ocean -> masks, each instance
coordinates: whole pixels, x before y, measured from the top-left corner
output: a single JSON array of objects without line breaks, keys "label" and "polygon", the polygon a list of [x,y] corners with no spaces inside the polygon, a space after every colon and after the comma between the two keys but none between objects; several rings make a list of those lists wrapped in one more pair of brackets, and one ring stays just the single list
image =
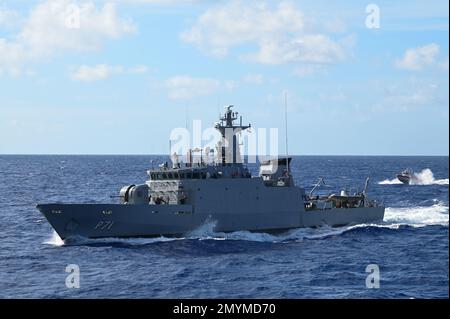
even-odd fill
[{"label": "ocean", "polygon": [[[34,156],[0,155],[0,298],[366,298],[449,298],[449,240],[448,157],[342,156],[295,156],[291,166],[296,184],[310,190],[321,176],[326,182],[317,193],[337,192],[342,188],[362,190],[366,176],[371,176],[369,195],[386,205],[385,221],[374,224],[352,225],[338,228],[294,229],[282,234],[254,233],[243,231],[228,233],[215,232],[213,222],[204,225],[180,238],[94,239],[79,239],[63,243],[45,219],[35,208],[35,204],[48,202],[89,203],[114,202],[110,195],[116,195],[123,185],[140,183],[146,180],[146,170],[152,166],[167,160],[164,156]],[[395,179],[394,173],[409,166],[416,172],[417,180],[414,185],[404,185]],[[66,282],[71,273],[65,272],[74,265],[79,271],[79,288],[68,288]],[[367,281],[374,266],[379,272],[379,286],[368,285]],[[257,165],[249,165],[253,175],[257,174]]]}]

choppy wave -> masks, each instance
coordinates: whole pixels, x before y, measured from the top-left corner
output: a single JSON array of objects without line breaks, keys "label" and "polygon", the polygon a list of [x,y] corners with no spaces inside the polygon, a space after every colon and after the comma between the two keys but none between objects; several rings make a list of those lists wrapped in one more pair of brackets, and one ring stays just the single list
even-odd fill
[{"label": "choppy wave", "polygon": [[345,233],[357,229],[371,227],[381,228],[398,229],[402,226],[421,227],[429,225],[441,225],[448,226],[449,222],[449,207],[440,201],[430,206],[400,207],[390,207],[386,208],[384,221],[379,223],[361,224],[334,228],[326,226],[315,228],[299,228],[291,230],[281,234],[273,234],[262,232],[238,231],[228,233],[215,231],[216,222],[210,219],[194,230],[188,233],[184,237],[170,238],[164,236],[153,238],[113,238],[91,239],[80,237],[72,238],[62,241],[56,232],[45,243],[53,246],[72,245],[97,245],[116,244],[136,245],[136,246],[169,241],[194,239],[201,240],[239,240],[259,242],[281,243],[306,240],[323,239],[344,234]]},{"label": "choppy wave", "polygon": [[[414,173],[414,179],[413,177],[410,183],[412,185],[449,185],[449,179],[436,179],[435,180],[433,172],[429,169],[427,168],[422,170],[422,171],[418,173]],[[387,185],[402,184],[402,182],[396,178],[392,179],[386,179],[382,181],[381,181],[377,184],[383,185]]]}]

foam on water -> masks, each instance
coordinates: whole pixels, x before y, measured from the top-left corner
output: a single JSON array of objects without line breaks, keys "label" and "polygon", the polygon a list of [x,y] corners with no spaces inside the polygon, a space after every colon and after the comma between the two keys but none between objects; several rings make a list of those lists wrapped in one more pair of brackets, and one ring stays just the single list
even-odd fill
[{"label": "foam on water", "polygon": [[57,231],[53,231],[52,235],[51,236],[48,240],[44,241],[44,244],[46,244],[54,246],[63,246],[65,244],[64,242],[59,236],[56,232]]},{"label": "foam on water", "polygon": [[261,242],[271,242],[275,243],[307,240],[310,239],[323,239],[334,236],[338,236],[344,233],[358,228],[373,227],[395,229],[399,229],[401,225],[405,225],[415,227],[421,227],[429,225],[441,225],[448,226],[449,220],[449,208],[442,203],[438,203],[428,207],[422,206],[397,208],[393,207],[386,208],[385,215],[383,222],[377,223],[351,225],[342,227],[334,227],[324,226],[317,228],[299,228],[291,230],[285,233],[275,235],[261,232],[239,231],[227,233],[219,232],[215,232],[211,227],[215,225],[214,223],[203,225],[196,230],[195,234],[192,238],[222,240],[243,240]]},{"label": "foam on water", "polygon": [[[410,184],[413,185],[449,185],[449,179],[435,179],[434,176],[433,172],[428,168],[422,170],[422,171],[418,173],[414,173],[414,178],[411,179]],[[402,182],[396,178],[390,180],[388,179],[379,182],[378,184],[383,185],[389,185],[402,184]]]},{"label": "foam on water", "polygon": [[431,185],[435,184],[440,185],[449,185],[449,179],[435,179],[433,173],[429,168],[423,170],[419,173],[414,174],[416,178],[411,181],[412,186],[413,185]]},{"label": "foam on water", "polygon": [[449,223],[449,207],[442,203],[443,202],[439,202],[431,206],[426,207],[422,206],[408,207],[399,207],[401,208],[390,207],[386,208],[384,222],[394,224],[398,224],[414,226],[439,225],[447,226]]},{"label": "foam on water", "polygon": [[209,217],[204,223],[195,229],[187,233],[186,236],[188,238],[212,238],[214,237],[216,233],[215,234],[214,230],[217,224],[217,221],[213,220]]},{"label": "foam on water", "polygon": [[214,229],[217,223],[210,220],[193,231],[188,234],[187,238],[209,239],[220,240],[244,240],[260,242],[278,242],[299,241],[307,239],[320,239],[340,235],[346,232],[357,228],[368,227],[376,227],[394,229],[398,229],[401,225],[405,225],[415,227],[420,227],[430,225],[441,225],[448,226],[449,222],[449,207],[441,202],[437,202],[431,206],[397,207],[387,207],[385,211],[385,216],[383,221],[379,223],[361,224],[334,228],[326,226],[315,228],[297,228],[278,235],[261,232],[239,231],[227,233],[221,232],[215,232]]},{"label": "foam on water", "polygon": [[337,228],[333,228],[326,226],[315,228],[300,228],[294,229],[278,234],[272,234],[264,232],[239,231],[229,232],[218,232],[214,230],[217,222],[213,220],[209,220],[194,230],[185,235],[187,239],[214,240],[239,240],[261,242],[274,242],[272,243],[291,241],[296,241],[306,239],[317,239],[342,234],[346,229],[345,227]]},{"label": "foam on water", "polygon": [[396,178],[391,180],[387,179],[386,179],[382,181],[378,182],[378,184],[383,185],[388,185],[403,184],[401,181]]},{"label": "foam on water", "polygon": [[401,208],[390,207],[386,208],[384,221],[379,223],[361,224],[334,228],[326,226],[315,228],[297,228],[278,235],[261,232],[239,231],[227,233],[214,231],[216,221],[209,221],[199,227],[186,237],[192,239],[196,238],[202,240],[210,239],[217,240],[243,240],[261,242],[271,242],[275,243],[307,240],[310,239],[322,239],[334,236],[338,236],[354,229],[368,227],[374,227],[394,229],[398,229],[402,225],[406,225],[414,227],[420,227],[430,225],[442,225],[447,226],[449,222],[449,208],[442,201],[430,206],[400,207]]},{"label": "foam on water", "polygon": [[95,239],[78,236],[71,237],[64,240],[61,239],[57,233],[54,230],[51,238],[45,241],[44,240],[44,244],[53,245],[51,246],[75,245],[108,244],[118,244],[141,245],[145,245],[153,243],[162,242],[172,241],[186,239],[182,237],[174,237],[170,238],[162,236],[158,237],[144,238],[119,238],[115,237],[103,238],[97,238]]}]

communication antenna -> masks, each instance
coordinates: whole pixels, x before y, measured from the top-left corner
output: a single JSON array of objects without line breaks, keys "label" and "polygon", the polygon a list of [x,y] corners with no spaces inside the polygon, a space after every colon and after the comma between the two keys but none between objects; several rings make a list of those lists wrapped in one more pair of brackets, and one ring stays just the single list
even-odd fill
[{"label": "communication antenna", "polygon": [[324,179],[323,178],[319,178],[319,180],[314,186],[311,191],[310,190],[309,196],[312,197],[312,195],[317,188],[322,184],[325,185]]},{"label": "communication antenna", "polygon": [[285,113],[285,145],[286,159],[287,171],[289,175],[290,173],[289,167],[288,150],[288,129],[287,110],[287,92],[286,90],[284,95]]},{"label": "communication antenna", "polygon": [[364,196],[367,196],[368,189],[370,178],[371,177],[367,177],[365,183],[364,189],[363,192]]},{"label": "communication antenna", "polygon": [[189,118],[188,115],[188,105],[186,102],[185,111],[185,125],[187,131],[188,129]]}]

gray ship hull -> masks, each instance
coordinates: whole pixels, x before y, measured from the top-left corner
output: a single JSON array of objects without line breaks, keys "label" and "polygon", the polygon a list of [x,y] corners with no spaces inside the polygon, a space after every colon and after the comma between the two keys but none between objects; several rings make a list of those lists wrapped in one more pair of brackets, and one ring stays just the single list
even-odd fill
[{"label": "gray ship hull", "polygon": [[249,209],[244,212],[226,210],[214,212],[195,212],[192,205],[134,205],[112,204],[39,204],[37,207],[62,239],[75,236],[80,236],[88,238],[117,237],[137,237],[178,236],[192,231],[208,222],[215,222],[214,231],[225,232],[245,230],[252,231],[279,231],[294,228],[306,227],[333,226],[381,221],[384,216],[384,207],[338,208],[322,210],[305,211],[302,206],[298,208],[285,209],[281,208],[277,211]]}]

